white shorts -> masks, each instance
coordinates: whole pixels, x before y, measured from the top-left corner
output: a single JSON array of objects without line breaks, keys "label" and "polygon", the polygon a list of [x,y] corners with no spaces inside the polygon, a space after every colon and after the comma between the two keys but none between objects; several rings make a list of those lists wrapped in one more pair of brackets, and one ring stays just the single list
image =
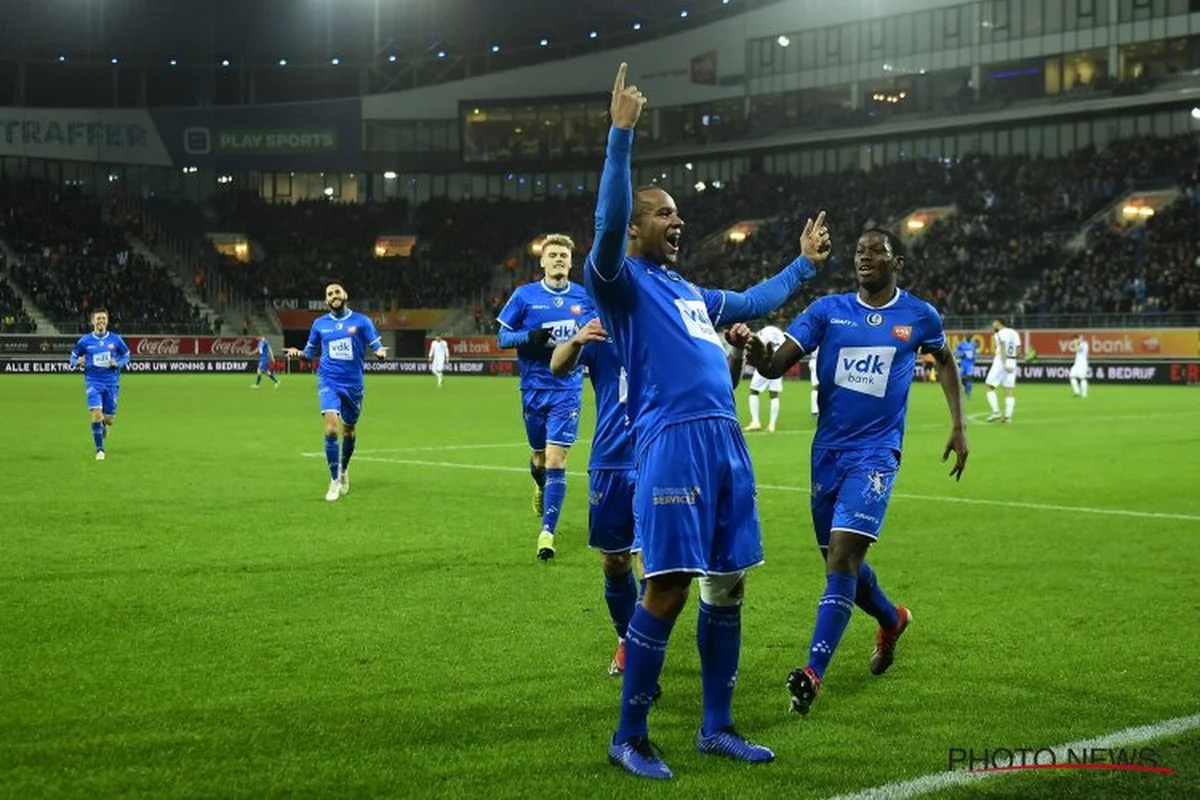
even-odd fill
[{"label": "white shorts", "polygon": [[814,370],[810,372],[810,382],[813,389],[816,389],[819,385],[818,373]]},{"label": "white shorts", "polygon": [[751,379],[750,386],[751,392],[760,392],[764,391],[777,392],[781,392],[783,387],[783,382],[782,378],[770,379],[763,378],[756,370]]},{"label": "white shorts", "polygon": [[1002,386],[1007,389],[1011,389],[1015,387],[1016,380],[1019,367],[1010,372],[1006,371],[1003,367],[998,364],[993,364],[990,369],[986,377],[986,385],[994,388]]},{"label": "white shorts", "polygon": [[436,360],[431,363],[431,372],[435,374],[440,374],[444,372],[444,368],[445,366],[444,362],[438,361]]},{"label": "white shorts", "polygon": [[1069,377],[1075,379],[1087,379],[1087,375],[1088,369],[1085,367],[1077,367],[1073,365],[1069,373]]}]

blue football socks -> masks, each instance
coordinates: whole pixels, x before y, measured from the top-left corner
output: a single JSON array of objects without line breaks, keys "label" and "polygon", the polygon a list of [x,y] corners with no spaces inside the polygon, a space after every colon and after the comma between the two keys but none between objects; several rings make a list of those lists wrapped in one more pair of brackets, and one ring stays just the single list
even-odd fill
[{"label": "blue football socks", "polygon": [[857,575],[835,573],[827,575],[827,585],[825,593],[819,602],[815,629],[813,633],[807,666],[821,679],[828,666],[849,622],[854,607],[858,580]]}]

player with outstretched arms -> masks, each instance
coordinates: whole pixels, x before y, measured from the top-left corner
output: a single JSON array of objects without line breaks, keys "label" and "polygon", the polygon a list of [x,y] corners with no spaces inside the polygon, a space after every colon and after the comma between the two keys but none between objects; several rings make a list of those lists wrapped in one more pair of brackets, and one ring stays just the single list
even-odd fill
[{"label": "player with outstretched arms", "polygon": [[91,319],[93,330],[79,339],[70,353],[69,362],[72,369],[78,367],[83,369],[85,380],[85,392],[90,416],[96,461],[106,460],[105,439],[108,434],[108,428],[114,424],[118,405],[120,370],[130,361],[130,351],[123,339],[117,334],[108,330],[109,317],[106,308],[97,308],[92,312]]},{"label": "player with outstretched arms", "polygon": [[259,388],[263,375],[266,374],[274,384],[276,390],[279,386],[279,381],[275,374],[273,364],[273,355],[270,343],[266,336],[260,336],[256,345],[259,358],[255,383],[250,387],[255,389]]},{"label": "player with outstretched arms", "polygon": [[[992,413],[986,418],[987,422],[1011,423],[1015,404],[1015,386],[1017,378],[1017,360],[1021,345],[1020,334],[1008,326],[1003,318],[996,318],[993,322],[993,342],[994,356],[992,365],[985,380],[987,388],[987,399]],[[1005,390],[1005,411],[1001,415],[996,390],[1001,385]]]},{"label": "player with outstretched arms", "polygon": [[859,287],[857,292],[823,297],[815,301],[787,328],[788,341],[770,355],[763,341],[754,336],[747,341],[747,361],[767,377],[782,375],[806,354],[820,348],[817,369],[820,375],[821,413],[811,452],[811,512],[817,543],[825,561],[826,589],[819,603],[806,666],[790,673],[788,681],[792,711],[807,714],[856,604],[874,618],[880,625],[869,670],[880,675],[893,663],[896,642],[913,619],[908,610],[889,601],[866,559],[868,549],[879,537],[899,465],[908,397],[914,371],[911,367],[918,352],[933,353],[953,425],[942,459],[957,454],[951,476],[961,477],[968,455],[962,412],[960,376],[945,339],[940,316],[931,305],[897,288],[898,275],[905,265],[904,245],[892,232],[873,228],[863,233],[857,243],[855,263]]},{"label": "player with outstretched arms", "polygon": [[585,289],[569,280],[575,244],[568,235],[552,234],[543,241],[540,261],[544,274],[543,279],[517,288],[498,316],[498,344],[503,349],[517,348],[523,414],[528,442],[531,449],[530,470],[535,483],[533,504],[535,513],[543,519],[537,541],[537,559],[547,561],[554,557],[556,528],[566,494],[566,462],[569,451],[576,441],[582,400],[582,370],[575,369],[563,377],[557,377],[549,370],[553,348],[575,336],[581,322],[593,316]]},{"label": "player with outstretched arms", "polygon": [[[764,391],[769,391],[770,405],[768,432],[775,433],[780,409],[780,396],[783,386],[783,378],[767,379],[755,371],[751,378],[748,402],[752,421],[745,428],[746,432],[760,431],[763,427],[760,421],[760,394]],[[758,333],[759,338],[772,347],[777,347],[784,342],[784,332],[774,325],[766,325]]]},{"label": "player with outstretched arms", "polygon": [[965,337],[957,346],[955,355],[959,365],[961,379],[964,389],[965,396],[969,399],[972,393],[974,378],[974,368],[978,347],[974,341]]},{"label": "player with outstretched arms", "polygon": [[1079,333],[1073,340],[1072,349],[1075,354],[1074,361],[1069,373],[1069,378],[1074,396],[1078,397],[1087,398],[1088,394],[1088,375],[1089,369],[1088,358],[1090,349],[1086,337]]},{"label": "player with outstretched arms", "polygon": [[429,359],[431,372],[435,375],[437,387],[440,388],[443,382],[443,376],[446,366],[449,362],[450,358],[448,343],[440,335],[436,335],[431,345],[428,357]]},{"label": "player with outstretched arms", "polygon": [[673,626],[685,605],[693,579],[700,578],[700,608],[697,634],[703,694],[703,721],[696,737],[696,750],[755,764],[773,760],[773,751],[745,740],[732,724],[732,699],[740,652],[741,610],[745,570],[762,563],[763,554],[752,467],[738,419],[724,346],[715,327],[760,318],[784,304],[827,254],[828,238],[823,213],[807,224],[801,239],[802,255],[769,280],[743,293],[700,288],[673,271],[684,226],[671,195],[656,186],[633,189],[630,165],[634,131],[646,97],[625,82],[627,66],[622,63],[613,86],[609,135],[596,212],[596,236],[585,267],[585,283],[628,374],[627,407],[631,420],[638,472],[634,498],[635,538],[641,549],[647,588],[629,623],[619,725],[608,746],[609,761],[642,778],[666,779],[673,776],[649,741],[648,716]]},{"label": "player with outstretched arms", "polygon": [[[348,493],[350,488],[348,468],[357,440],[357,423],[360,416],[365,393],[364,380],[364,365],[367,352],[372,352],[380,359],[386,358],[387,352],[372,320],[368,316],[347,308],[348,294],[340,282],[326,285],[325,298],[330,312],[314,321],[305,349],[285,348],[285,356],[309,359],[320,356],[317,372],[319,405],[324,425],[324,444],[331,480],[325,499],[331,502]],[[341,451],[339,460],[339,421],[341,429]]]}]

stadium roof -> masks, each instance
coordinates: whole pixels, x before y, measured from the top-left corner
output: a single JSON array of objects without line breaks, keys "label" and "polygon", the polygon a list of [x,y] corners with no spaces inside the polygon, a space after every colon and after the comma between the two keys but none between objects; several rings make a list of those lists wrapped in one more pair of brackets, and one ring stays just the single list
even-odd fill
[{"label": "stadium roof", "polygon": [[443,52],[453,56],[498,53],[497,58],[525,52],[523,63],[560,58],[667,34],[773,3],[777,0],[371,0],[2,0],[4,24],[0,26],[0,59],[49,60],[65,54],[74,60],[99,61],[119,57],[123,64],[172,58],[211,62],[224,57],[251,64],[324,62],[336,57],[348,64],[397,54],[406,58]]}]

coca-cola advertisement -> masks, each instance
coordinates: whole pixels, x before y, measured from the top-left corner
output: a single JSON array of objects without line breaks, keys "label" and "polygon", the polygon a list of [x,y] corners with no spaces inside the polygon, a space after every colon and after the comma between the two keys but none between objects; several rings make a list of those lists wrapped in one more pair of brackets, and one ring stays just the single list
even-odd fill
[{"label": "coca-cola advertisement", "polygon": [[257,337],[169,336],[127,336],[126,341],[133,358],[219,357],[224,358],[257,358]]}]

